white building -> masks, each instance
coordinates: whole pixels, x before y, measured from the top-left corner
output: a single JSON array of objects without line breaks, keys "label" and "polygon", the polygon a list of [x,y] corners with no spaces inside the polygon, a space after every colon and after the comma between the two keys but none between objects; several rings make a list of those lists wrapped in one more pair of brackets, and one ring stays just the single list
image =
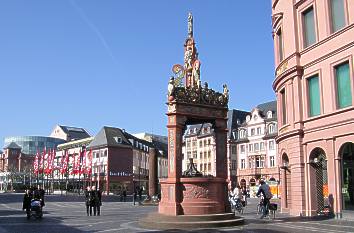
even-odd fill
[{"label": "white building", "polygon": [[[275,139],[277,135],[277,119],[276,100],[259,105],[251,111],[250,115],[246,116],[246,120],[238,129],[238,139],[236,140],[237,148],[237,181],[242,186],[249,187],[251,196],[254,196],[258,186],[258,182],[261,177],[273,185],[277,186],[279,179],[279,170],[276,155],[277,155]],[[272,190],[273,194],[277,194],[279,192]]]}]

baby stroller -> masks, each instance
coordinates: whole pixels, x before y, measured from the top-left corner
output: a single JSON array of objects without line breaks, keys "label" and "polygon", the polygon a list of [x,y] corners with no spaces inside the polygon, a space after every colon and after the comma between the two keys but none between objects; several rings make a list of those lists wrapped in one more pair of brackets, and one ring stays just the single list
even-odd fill
[{"label": "baby stroller", "polygon": [[41,199],[32,199],[31,202],[29,211],[27,211],[27,219],[30,219],[31,217],[32,216],[36,218],[37,219],[41,219],[43,215],[41,201]]}]

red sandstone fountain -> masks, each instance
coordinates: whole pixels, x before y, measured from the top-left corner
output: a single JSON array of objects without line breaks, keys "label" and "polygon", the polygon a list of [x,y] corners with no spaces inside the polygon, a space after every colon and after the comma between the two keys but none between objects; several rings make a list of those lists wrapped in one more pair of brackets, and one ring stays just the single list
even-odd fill
[{"label": "red sandstone fountain", "polygon": [[[235,216],[230,210],[227,195],[227,118],[229,94],[227,86],[223,85],[223,94],[209,88],[206,82],[202,87],[200,77],[200,63],[193,35],[193,17],[189,13],[188,22],[188,36],[184,45],[184,65],[174,65],[172,70],[176,76],[170,78],[168,89],[168,113],[168,177],[161,180],[161,200],[158,207],[158,213],[151,214],[139,222],[142,226],[161,229],[176,228],[189,228],[227,226],[241,224],[244,219]],[[189,124],[200,124],[203,123],[211,123],[214,127],[216,146],[216,169],[215,176],[204,177],[195,167],[191,159],[187,171],[182,172],[182,143],[184,131]]]}]

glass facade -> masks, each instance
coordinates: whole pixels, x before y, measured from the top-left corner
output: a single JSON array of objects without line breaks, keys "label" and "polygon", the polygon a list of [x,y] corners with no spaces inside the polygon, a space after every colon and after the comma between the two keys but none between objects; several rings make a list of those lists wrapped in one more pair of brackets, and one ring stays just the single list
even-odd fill
[{"label": "glass facade", "polygon": [[38,151],[43,152],[44,148],[49,149],[55,149],[58,145],[66,142],[65,140],[56,138],[39,136],[17,136],[13,137],[6,137],[4,141],[5,146],[12,142],[14,142],[19,145],[22,149],[22,153],[35,155]]}]

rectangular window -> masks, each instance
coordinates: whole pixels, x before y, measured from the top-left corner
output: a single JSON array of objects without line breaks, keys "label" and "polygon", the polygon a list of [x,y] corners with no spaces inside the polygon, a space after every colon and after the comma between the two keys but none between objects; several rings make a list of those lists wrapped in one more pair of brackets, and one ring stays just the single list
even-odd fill
[{"label": "rectangular window", "polygon": [[262,150],[263,152],[264,148],[264,142],[261,142],[260,145],[260,150]]},{"label": "rectangular window", "polygon": [[270,167],[275,167],[275,161],[274,156],[270,156]]},{"label": "rectangular window", "polygon": [[255,134],[255,129],[253,127],[251,130],[251,136],[254,136]]},{"label": "rectangular window", "polygon": [[255,151],[259,151],[259,143],[255,143],[254,145],[254,149]]},{"label": "rectangular window", "polygon": [[330,6],[332,25],[332,31],[333,33],[341,29],[345,26],[345,15],[344,4],[344,0],[330,0]]},{"label": "rectangular window", "polygon": [[304,42],[304,46],[305,48],[315,43],[316,42],[316,38],[315,25],[314,10],[312,6],[302,13],[303,19],[303,24]]},{"label": "rectangular window", "polygon": [[203,152],[200,152],[200,159],[204,158],[203,157]]},{"label": "rectangular window", "polygon": [[257,135],[260,135],[261,133],[261,128],[259,126],[257,129]]},{"label": "rectangular window", "polygon": [[319,79],[318,75],[316,75],[308,79],[308,86],[309,104],[309,116],[315,116],[320,115],[321,110],[320,101]]},{"label": "rectangular window", "polygon": [[256,160],[256,168],[260,168],[261,167],[260,158],[261,157],[257,157]]},{"label": "rectangular window", "polygon": [[241,169],[245,169],[245,159],[241,159]]},{"label": "rectangular window", "polygon": [[232,170],[236,170],[236,160],[232,160],[231,167]]},{"label": "rectangular window", "polygon": [[287,123],[287,119],[286,104],[286,96],[285,89],[282,89],[284,90],[280,91],[281,98],[282,114],[282,125],[285,125]]},{"label": "rectangular window", "polygon": [[240,147],[241,153],[245,153],[245,145],[241,145]]},{"label": "rectangular window", "polygon": [[236,154],[236,146],[232,146],[231,149],[232,147],[232,154]]},{"label": "rectangular window", "polygon": [[282,33],[281,29],[279,29],[276,34],[277,36],[277,40],[278,38],[277,43],[278,43],[277,45],[278,49],[279,61],[280,63],[283,59],[283,42]]},{"label": "rectangular window", "polygon": [[211,156],[211,151],[208,151],[208,157],[210,160]]},{"label": "rectangular window", "polygon": [[269,150],[274,150],[274,141],[269,141]]},{"label": "rectangular window", "polygon": [[249,152],[253,152],[253,144],[249,144]]},{"label": "rectangular window", "polygon": [[203,147],[202,142],[203,141],[199,141],[199,148],[202,148]]},{"label": "rectangular window", "polygon": [[193,151],[193,158],[196,159],[197,159],[197,151]]},{"label": "rectangular window", "polygon": [[249,159],[249,168],[253,168],[253,163],[252,159]]},{"label": "rectangular window", "polygon": [[350,80],[350,72],[349,63],[347,62],[342,64],[335,67],[336,84],[337,88],[337,102],[338,108],[342,108],[347,107],[352,105],[351,83]]}]

